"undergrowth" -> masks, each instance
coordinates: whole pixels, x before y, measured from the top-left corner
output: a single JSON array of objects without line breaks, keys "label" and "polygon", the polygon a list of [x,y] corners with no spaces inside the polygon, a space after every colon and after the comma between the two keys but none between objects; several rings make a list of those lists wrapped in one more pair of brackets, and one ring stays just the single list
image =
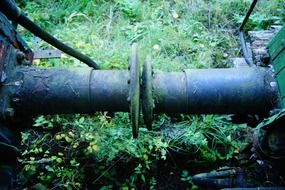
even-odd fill
[{"label": "undergrowth", "polygon": [[[229,123],[226,116],[195,116],[179,115],[171,118],[164,114],[155,116],[154,131],[148,131],[144,128],[140,128],[140,136],[138,140],[132,139],[128,113],[117,113],[111,117],[106,113],[94,113],[94,115],[42,116],[36,117],[33,128],[22,133],[22,154],[19,160],[21,167],[18,181],[24,188],[53,189],[178,189],[189,187],[196,188],[191,181],[191,175],[199,171],[197,167],[204,164],[211,168],[221,161],[226,162],[234,160],[241,148],[246,142],[247,126],[242,124],[238,125]],[[131,44],[135,42],[139,44],[141,63],[147,55],[151,55],[154,68],[165,71],[180,71],[187,68],[198,68],[229,67],[228,61],[230,57],[238,57],[240,53],[240,46],[236,36],[236,31],[252,1],[246,0],[190,0],[164,0],[160,1],[148,0],[144,1],[136,0],[32,0],[25,1],[17,0],[21,7],[29,16],[47,30],[70,45],[90,56],[99,63],[102,69],[124,69],[128,68],[129,51]],[[262,1],[250,19],[247,28],[253,30],[264,29],[274,24],[282,24],[285,19],[284,11],[285,3],[281,0]],[[82,63],[64,54],[60,60],[47,60],[35,61],[36,65],[47,67],[85,67]],[[34,37],[25,30],[19,26],[19,31],[33,48]],[[40,49],[51,48],[48,44],[41,42]]]}]

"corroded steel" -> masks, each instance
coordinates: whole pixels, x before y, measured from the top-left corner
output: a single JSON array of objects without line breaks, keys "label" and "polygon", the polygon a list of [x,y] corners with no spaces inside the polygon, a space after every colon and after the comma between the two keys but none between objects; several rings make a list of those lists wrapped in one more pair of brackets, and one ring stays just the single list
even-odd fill
[{"label": "corroded steel", "polygon": [[0,46],[2,50],[4,42],[5,43],[11,45],[15,48],[21,51],[25,54],[25,58],[30,61],[32,61],[33,57],[33,53],[26,43],[16,31],[16,30],[13,25],[12,26],[10,22],[0,11],[0,34],[1,32],[0,39]]},{"label": "corroded steel", "polygon": [[202,114],[225,114],[238,113],[242,114],[251,113],[266,113],[279,103],[278,94],[278,88],[272,72],[270,69],[245,67],[239,68],[211,69],[195,69],[187,70],[184,72],[172,72],[168,73],[156,72],[153,78],[153,97],[155,101],[154,113],[179,113]]},{"label": "corroded steel", "polygon": [[199,186],[204,187],[210,188],[219,189],[230,187],[247,187],[252,185],[247,182],[244,176],[245,176],[244,170],[243,172],[241,168],[236,168],[224,167],[226,168],[221,168],[216,171],[212,171],[208,173],[203,173],[195,175],[194,175],[192,179],[193,183]]},{"label": "corroded steel", "polygon": [[97,111],[130,112],[134,135],[136,137],[138,131],[138,127],[140,108],[140,103],[144,104],[143,114],[147,117],[146,124],[151,128],[152,112],[153,107],[153,113],[179,113],[202,114],[264,114],[277,107],[279,102],[278,87],[270,69],[250,67],[219,69],[199,69],[187,70],[184,72],[155,72],[153,76],[149,63],[145,65],[143,81],[142,95],[140,95],[140,76],[139,67],[137,64],[137,56],[134,51],[133,58],[130,70],[93,70],[89,68],[66,69],[25,67],[21,66],[13,70],[9,78],[9,83],[18,85],[7,85],[2,89],[8,89],[11,94],[12,105],[15,109],[17,114],[27,115],[48,114],[85,113],[91,113]]},{"label": "corroded steel", "polygon": [[50,114],[86,113],[93,113],[97,111],[104,111],[129,112],[129,105],[127,100],[129,89],[127,82],[129,75],[129,71],[115,71],[101,70],[99,71],[88,68],[64,69],[53,68],[47,69],[43,69],[31,67],[23,67],[14,71],[13,75],[14,81],[20,84],[19,86],[9,86],[10,89],[13,93],[11,98],[13,105],[16,109],[16,114],[27,115]]},{"label": "corroded steel", "polygon": [[278,113],[266,119],[257,126],[254,130],[253,139],[253,143],[254,151],[259,158],[265,160],[273,162],[276,164],[279,164],[279,166],[283,166],[284,165],[285,157],[285,133],[284,129],[285,115],[285,110],[283,110]]}]

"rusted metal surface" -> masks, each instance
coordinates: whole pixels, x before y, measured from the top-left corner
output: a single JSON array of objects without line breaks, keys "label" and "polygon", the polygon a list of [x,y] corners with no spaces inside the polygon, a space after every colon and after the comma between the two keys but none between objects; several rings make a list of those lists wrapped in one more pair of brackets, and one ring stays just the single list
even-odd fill
[{"label": "rusted metal surface", "polygon": [[151,110],[153,107],[153,113],[178,113],[205,114],[250,113],[267,113],[278,105],[278,88],[270,70],[262,68],[243,67],[238,69],[200,69],[188,70],[184,72],[156,72],[152,77],[151,72],[150,65],[146,65],[149,75],[148,77],[143,77],[143,82],[142,95],[140,98],[140,79],[139,68],[136,61],[136,55],[131,65],[131,71],[125,70],[101,71],[93,70],[88,68],[66,69],[51,68],[49,69],[43,69],[32,67],[19,67],[13,71],[9,80],[11,85],[7,85],[4,89],[9,89],[13,106],[16,110],[15,114],[24,114],[28,115],[47,114],[84,113],[92,113],[96,111],[103,111],[126,112],[130,111],[135,138],[138,132],[138,125],[140,109],[140,104],[146,105],[143,113],[148,119],[146,122],[149,128],[151,128],[152,115]]},{"label": "rusted metal surface", "polygon": [[153,94],[155,102],[154,113],[179,113],[202,114],[208,114],[255,113],[266,113],[279,103],[278,88],[272,72],[268,69],[260,68],[240,67],[242,68],[212,69],[198,69],[186,70],[185,72],[155,73],[153,79],[153,84],[154,90]]},{"label": "rusted metal surface", "polygon": [[153,87],[154,110],[154,113],[187,113],[187,104],[188,106],[187,100],[188,102],[187,95],[187,85],[186,76],[184,72],[168,72],[170,73],[162,72],[155,72],[152,79]]},{"label": "rusted metal surface", "polygon": [[13,86],[9,88],[14,92],[12,98],[13,105],[16,109],[16,114],[27,115],[50,114],[85,113],[93,113],[97,111],[114,111],[129,112],[129,105],[127,100],[129,89],[127,82],[129,75],[129,71],[96,71],[88,68],[68,69],[42,69],[30,67],[16,70],[14,74],[14,81],[17,81],[21,84],[17,87]]},{"label": "rusted metal surface", "polygon": [[0,38],[0,76],[1,82],[3,82],[5,77],[5,74],[3,69],[5,61],[7,54],[7,50],[8,46],[9,45],[5,44],[5,40]]},{"label": "rusted metal surface", "polygon": [[285,121],[285,110],[283,110],[278,113],[266,119],[257,126],[254,133],[253,137],[253,141],[254,151],[256,155],[259,159],[261,159],[273,162],[280,165],[280,166],[284,165],[285,157],[285,135],[284,126],[283,128]]},{"label": "rusted metal surface", "polygon": [[8,42],[12,45],[17,49],[18,49],[24,53],[27,60],[32,61],[33,59],[33,54],[31,50],[25,42],[16,31],[16,29],[11,25],[9,20],[2,14],[0,12],[0,32],[2,40],[2,41],[4,40]]},{"label": "rusted metal surface", "polygon": [[238,113],[242,114],[251,113],[266,113],[279,103],[278,90],[276,82],[270,69],[256,68],[243,68],[233,69],[229,68],[227,69],[206,69],[186,70],[185,72],[187,79],[187,112],[198,114],[202,113],[211,114],[225,114]]},{"label": "rusted metal surface", "polygon": [[241,168],[235,168],[225,167],[211,172],[198,174],[192,177],[192,179],[193,183],[201,187],[213,188],[217,189],[235,187],[251,187],[252,185],[247,182],[245,178],[245,174]]}]

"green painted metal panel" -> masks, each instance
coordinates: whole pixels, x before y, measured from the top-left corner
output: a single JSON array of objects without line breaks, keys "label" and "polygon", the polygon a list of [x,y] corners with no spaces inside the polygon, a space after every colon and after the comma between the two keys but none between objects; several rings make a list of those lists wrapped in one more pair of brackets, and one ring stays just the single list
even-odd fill
[{"label": "green painted metal panel", "polygon": [[274,38],[272,40],[269,44],[268,46],[269,52],[270,55],[272,60],[276,59],[276,58],[280,53],[282,51],[285,49],[285,25],[284,25]]},{"label": "green painted metal panel", "polygon": [[274,70],[275,68],[275,73],[277,74],[283,70],[285,66],[285,50],[283,50],[276,58],[273,62]]},{"label": "green painted metal panel", "polygon": [[269,54],[271,58],[272,64],[274,66],[276,77],[278,83],[280,94],[281,99],[282,103],[282,107],[285,108],[285,24],[281,29],[275,36],[271,41],[268,46],[268,48]]},{"label": "green painted metal panel", "polygon": [[282,102],[282,107],[285,108],[285,71],[284,69],[277,75],[277,79],[278,83],[281,96]]}]

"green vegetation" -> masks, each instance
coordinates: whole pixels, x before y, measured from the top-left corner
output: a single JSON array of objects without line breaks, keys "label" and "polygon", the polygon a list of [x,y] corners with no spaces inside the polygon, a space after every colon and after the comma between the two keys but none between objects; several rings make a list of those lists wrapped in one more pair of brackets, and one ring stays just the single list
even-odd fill
[{"label": "green vegetation", "polygon": [[[27,189],[33,187],[39,189],[141,189],[183,189],[192,187],[191,175],[198,172],[200,167],[215,168],[221,161],[226,162],[235,158],[246,141],[247,126],[229,123],[226,116],[193,116],[177,115],[171,118],[166,115],[157,115],[154,124],[154,131],[148,131],[144,128],[140,128],[140,138],[136,140],[132,139],[128,113],[116,113],[113,117],[109,117],[107,113],[96,113],[92,115],[42,116],[35,118],[34,125],[32,129],[22,133],[22,154],[19,160],[21,165],[18,179],[20,184]],[[23,10],[34,20],[57,37],[92,57],[105,69],[126,69],[128,65],[128,57],[131,44],[136,41],[139,45],[141,62],[148,55],[152,55],[154,68],[165,71],[177,71],[188,68],[228,67],[228,58],[240,56],[240,48],[235,32],[244,15],[251,1],[247,0],[190,0],[163,0],[159,1],[149,0],[142,1],[138,0],[31,0],[25,1],[17,0]],[[246,28],[255,29],[266,28],[273,24],[282,24],[285,20],[285,3],[281,0],[261,2]],[[58,66],[56,67],[84,66],[81,62],[64,55],[61,60],[47,60],[35,63],[45,67]],[[19,28],[20,32],[33,48],[33,36],[23,29]],[[40,48],[46,48],[48,44],[42,43]]]}]

